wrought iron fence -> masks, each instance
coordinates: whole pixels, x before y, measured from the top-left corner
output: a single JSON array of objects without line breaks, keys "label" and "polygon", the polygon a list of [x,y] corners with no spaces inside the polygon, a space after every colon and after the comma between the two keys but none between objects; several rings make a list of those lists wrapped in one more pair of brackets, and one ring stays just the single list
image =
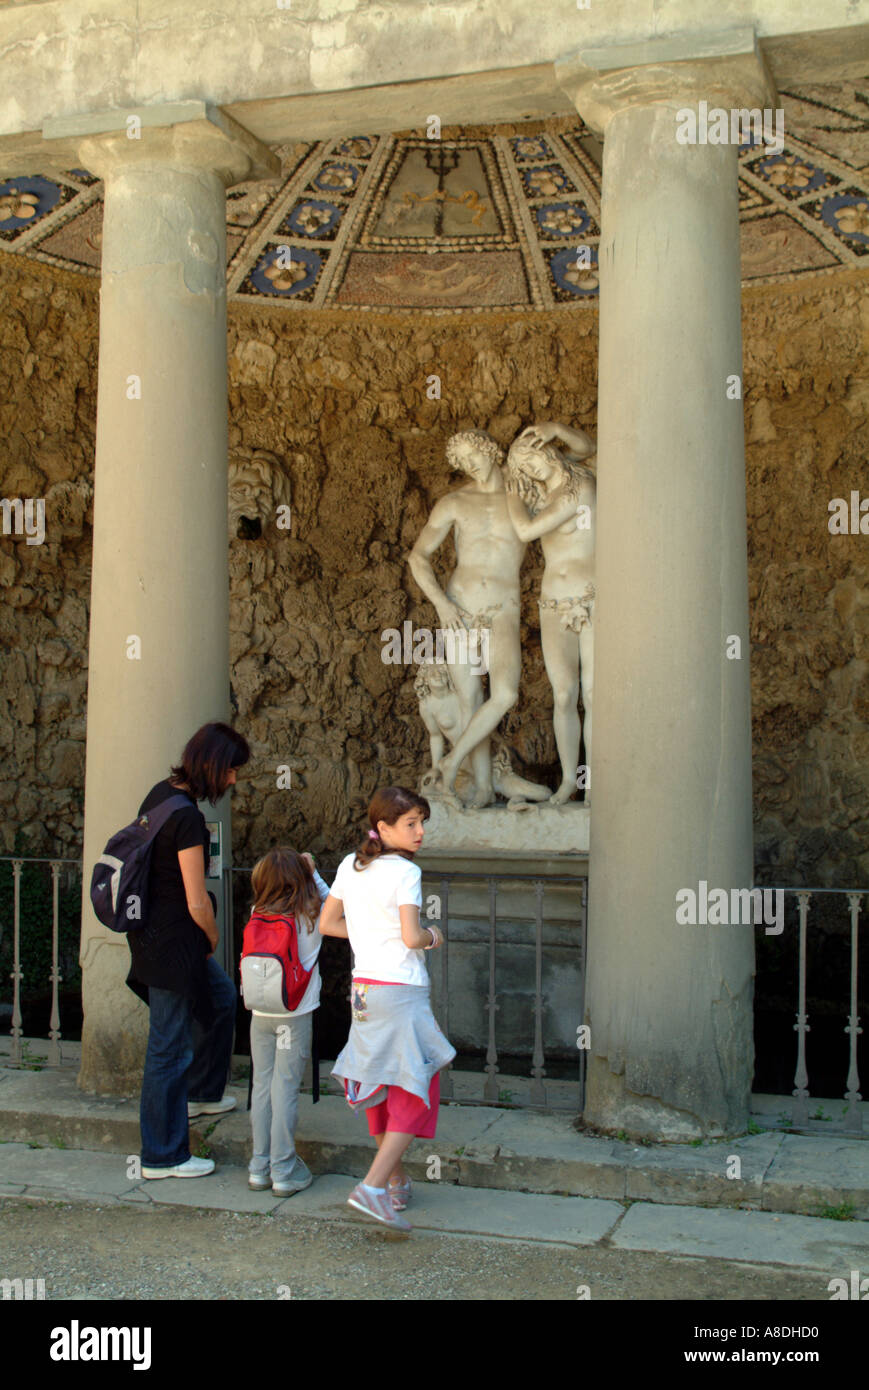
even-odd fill
[{"label": "wrought iron fence", "polygon": [[[469,1104],[510,1104],[578,1112],[582,1104],[586,1054],[576,1044],[576,1028],[582,1022],[586,926],[586,878],[477,873],[463,870],[449,873],[423,870],[423,918],[437,923],[443,931],[444,945],[430,957],[433,1006],[446,1035],[452,1038],[455,1025],[465,1034],[458,1041],[459,1058],[441,1073],[441,1097]],[[548,888],[551,918],[554,891],[562,891],[561,917],[566,919],[563,934],[571,936],[573,982],[569,1030],[563,1022],[560,1039],[546,1036],[547,1015],[551,1020],[551,1003],[543,986],[547,951],[546,932],[553,930],[544,905]],[[456,1019],[456,1001],[468,955],[478,954],[481,945],[487,962],[483,998],[487,1021],[483,1034],[475,1033],[474,1019]],[[530,1020],[526,1028],[499,1031],[495,1020],[508,1001],[513,1022],[525,1012]],[[236,884],[228,899],[236,905],[235,934],[237,943],[244,923],[246,898]],[[499,891],[532,890],[533,902],[507,903],[505,912],[499,912]],[[533,953],[533,973],[517,979],[517,959]],[[548,1061],[563,1074],[561,1079],[546,1080]],[[504,1060],[508,1063],[509,1090],[499,1082]],[[231,876],[249,876],[251,868],[233,865]],[[450,908],[458,892],[465,897],[464,907]],[[512,966],[512,980],[504,979],[505,971]],[[434,913],[425,905],[436,899]],[[349,970],[346,999],[349,1007]]]},{"label": "wrought iron fence", "polygon": [[[49,1065],[59,1065],[61,1061],[61,1032],[60,987],[63,977],[61,973],[61,877],[66,873],[67,889],[71,891],[73,881],[76,900],[80,901],[80,883],[81,861],[62,858],[46,858],[22,856],[1,856],[0,865],[11,866],[12,877],[11,928],[11,977],[12,982],[10,1063],[17,1066],[23,1059],[23,1043],[22,984],[26,976],[22,966],[22,877],[25,865],[49,865],[51,881],[51,939],[48,981],[50,988],[50,1010],[47,1033],[48,1045],[47,1061]],[[5,954],[8,943],[9,914],[4,903],[0,916],[0,952]],[[0,891],[8,890],[8,881],[0,885]],[[45,981],[27,981],[44,985]]]},{"label": "wrought iron fence", "polygon": [[[792,997],[791,1017],[795,1019],[790,1028],[797,1033],[792,1101],[781,1121],[789,1127],[855,1134],[865,1133],[861,1100],[858,1040],[863,1033],[860,1023],[859,921],[864,899],[869,896],[864,890],[816,888],[784,888],[763,884],[764,891],[782,891],[785,896],[785,922],[795,926],[796,952],[784,956],[784,945],[778,948],[779,958],[786,962]],[[843,1000],[821,1010],[822,997],[816,985],[815,996],[819,1008],[812,1015],[808,1008],[809,948],[815,944],[815,979],[820,978],[822,962],[820,949],[824,935],[833,936],[841,949],[847,947],[848,996],[846,1014]],[[812,1094],[809,1087],[809,1034],[814,1026],[829,1035],[819,1044],[812,1062],[816,1077],[822,1064],[827,1078],[827,1099],[832,1095],[833,1075],[844,1088],[842,1109],[839,1117],[808,1113]],[[832,1036],[838,1027],[848,1037],[847,1065],[837,1063]],[[835,909],[844,898],[847,903],[847,927]],[[816,906],[814,939],[811,933],[810,906]],[[755,1011],[755,1034],[759,1032],[759,1011]],[[772,1038],[765,1039],[767,1058],[772,1046]],[[779,1047],[785,1038],[779,1027]],[[825,1094],[815,1085],[815,1097]],[[759,955],[769,948],[759,946]]]},{"label": "wrought iron fence", "polygon": [[[486,964],[483,997],[487,1018],[484,1038],[479,1039],[482,1065],[475,1075],[482,1082],[476,1094],[467,1083],[474,1078],[474,1046],[442,1075],[442,1097],[480,1104],[505,1103],[498,1079],[505,1059],[515,1066],[517,1047],[516,1030],[498,1030],[497,1016],[512,999],[512,1019],[519,1017],[526,999],[530,1016],[527,1052],[528,1072],[518,1104],[581,1111],[584,1095],[586,1050],[577,1047],[572,1082],[547,1076],[547,1066],[566,1072],[565,1037],[553,1048],[546,1026],[553,1021],[551,990],[547,989],[547,953],[557,955],[559,941],[552,939],[552,918],[546,904],[547,890],[561,889],[564,927],[574,933],[578,982],[574,1016],[582,1022],[587,930],[587,880],[514,874],[460,872],[423,872],[424,894],[435,885],[444,944],[435,959],[432,982],[435,1005],[448,1037],[460,1022],[455,1019],[470,949],[484,946]],[[802,1129],[810,1124],[810,1064],[816,1068],[821,1058],[811,1058],[808,965],[812,933],[810,908],[815,900],[847,902],[848,1000],[831,1004],[848,1039],[847,1062],[838,1081],[844,1086],[842,1118],[829,1126],[853,1134],[864,1133],[860,1086],[860,918],[868,891],[801,887],[782,889],[796,913],[796,954],[790,956],[788,970],[793,972],[796,1055],[789,1124]],[[61,1062],[62,878],[77,914],[81,888],[81,860],[0,855],[0,870],[11,869],[11,883],[0,875],[0,962],[11,964],[11,1065],[20,1065],[23,1051],[22,878],[26,866],[48,865],[51,882],[50,963],[46,982],[51,991],[47,1034],[49,1066]],[[533,953],[533,981],[504,981],[505,964],[512,946]],[[225,871],[231,927],[241,927],[242,894],[232,892],[235,876],[249,875],[250,868],[238,867]],[[227,967],[234,968],[231,930],[225,943]],[[575,894],[572,929],[563,904]],[[450,907],[457,894],[465,894],[464,905]],[[484,907],[467,899],[475,893],[484,898]],[[559,975],[549,962],[549,985]],[[531,890],[533,904],[521,900]],[[827,1058],[828,1070],[836,1066],[834,1058]]]}]

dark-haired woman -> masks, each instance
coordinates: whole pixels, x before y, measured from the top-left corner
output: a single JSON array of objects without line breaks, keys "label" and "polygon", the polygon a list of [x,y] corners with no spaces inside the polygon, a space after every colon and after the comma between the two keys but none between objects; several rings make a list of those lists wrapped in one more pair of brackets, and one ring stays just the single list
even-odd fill
[{"label": "dark-haired woman", "polygon": [[421,872],[413,860],[423,841],[424,821],[431,812],[427,800],[405,787],[378,789],[368,806],[369,832],[357,851],[341,861],[318,924],[322,935],[349,937],[354,959],[351,1033],[333,1068],[353,1109],[365,1109],[370,1131],[379,1149],[364,1180],[353,1188],[347,1202],[356,1209],[393,1229],[408,1233],[412,1227],[401,1214],[411,1197],[411,1184],[401,1160],[413,1137],[435,1137],[439,1102],[439,1071],[457,1055],[433,1018],[424,952],[442,943],[440,930],[420,924]]},{"label": "dark-haired woman", "polygon": [[227,724],[212,723],[202,726],[187,743],[179,765],[151,789],[138,810],[141,816],[172,796],[183,795],[188,803],[173,812],[154,839],[150,872],[148,920],[128,936],[133,961],[126,984],[150,1006],[150,1025],[140,1104],[143,1177],[201,1177],[214,1170],[213,1160],[190,1157],[188,1119],[201,1114],[220,1114],[232,1109],[236,1101],[223,1095],[230,1064],[237,996],[235,986],[213,958],[219,934],[204,878],[210,843],[205,819],[195,803],[204,800],[214,805],[236,780],[236,770],[250,759],[247,741]]}]

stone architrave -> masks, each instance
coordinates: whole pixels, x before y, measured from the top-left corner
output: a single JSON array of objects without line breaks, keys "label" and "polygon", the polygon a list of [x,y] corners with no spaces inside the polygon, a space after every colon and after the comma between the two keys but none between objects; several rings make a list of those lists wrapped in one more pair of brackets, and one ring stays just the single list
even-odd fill
[{"label": "stone architrave", "polygon": [[[163,126],[153,108],[139,125],[114,112],[78,145],[79,163],[105,180],[86,764],[82,944],[84,1026],[79,1084],[89,1090],[126,1094],[139,1087],[147,1030],[147,1011],[125,986],[130,957],[125,939],[103,929],[92,912],[88,891],[91,868],[111,833],[132,819],[149,787],[165,775],[189,736],[205,721],[229,718],[225,189],[230,183],[279,172],[276,157],[222,112],[189,102],[189,118]],[[209,817],[224,821],[224,846],[230,845],[227,801]],[[55,133],[67,140],[77,132],[69,119]],[[81,132],[93,131],[95,121],[81,117]]]},{"label": "stone architrave", "polygon": [[[549,801],[556,806],[570,800],[580,785],[589,788],[588,773],[591,762],[593,679],[594,542],[595,476],[593,468],[580,462],[594,454],[594,445],[586,434],[555,424],[541,424],[524,430],[509,449],[506,468],[509,514],[518,535],[525,542],[540,538],[545,562],[539,605],[543,659],[553,692],[553,724],[561,768],[561,783]],[[578,777],[581,731],[585,742],[585,778]],[[577,707],[581,691],[584,714],[582,731]],[[562,453],[554,441],[566,444],[572,452]]]},{"label": "stone architrave", "polygon": [[[728,890],[753,883],[747,550],[742,403],[731,387],[742,373],[737,151],[733,144],[683,144],[676,138],[681,112],[705,100],[710,108],[775,108],[775,96],[751,33],[692,51],[690,36],[647,42],[626,62],[617,48],[574,55],[557,64],[558,79],[603,142],[598,449],[600,460],[596,569],[598,596],[595,657],[600,691],[595,728],[594,826],[591,831],[586,1022],[591,1026],[584,1118],[605,1129],[671,1139],[739,1133],[746,1128],[753,1068],[752,1011],[754,945],[752,925],[678,925],[675,894],[701,880]],[[740,637],[741,656],[731,661],[732,634]]]}]

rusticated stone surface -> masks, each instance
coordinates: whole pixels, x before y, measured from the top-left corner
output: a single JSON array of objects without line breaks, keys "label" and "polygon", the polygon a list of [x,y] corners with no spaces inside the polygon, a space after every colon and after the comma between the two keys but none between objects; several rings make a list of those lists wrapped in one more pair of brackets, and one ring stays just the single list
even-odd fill
[{"label": "rusticated stone surface", "polygon": [[866,277],[823,278],[745,296],[747,492],[754,760],[755,856],[759,881],[855,887],[869,881],[869,535],[830,535],[828,502],[860,488],[869,497],[869,301]]},{"label": "rusticated stone surface", "polygon": [[66,273],[47,274],[38,266],[26,272],[9,256],[0,269],[0,497],[45,499],[45,543],[28,545],[24,537],[0,537],[0,754],[3,768],[0,783],[0,852],[81,854],[88,629],[98,333],[97,299],[94,284]]},{"label": "rusticated stone surface", "polygon": [[[381,663],[381,634],[386,627],[434,626],[437,618],[410,578],[404,559],[436,498],[460,481],[445,466],[444,442],[458,428],[485,427],[505,445],[531,420],[560,419],[595,431],[597,320],[595,312],[439,316],[288,312],[282,306],[233,304],[229,316],[231,514],[231,682],[239,722],[255,753],[234,795],[234,860],[248,864],[272,842],[286,841],[338,857],[353,842],[367,798],[380,783],[413,782],[427,755],[410,669]],[[758,879],[849,887],[869,880],[869,537],[829,535],[828,502],[861,486],[869,496],[869,388],[866,278],[844,273],[747,290],[743,297],[756,837]],[[12,536],[0,539],[2,677],[0,806],[4,853],[18,840],[24,852],[80,852],[98,316],[96,283],[9,257],[0,262],[0,496],[46,498],[46,542],[38,547]],[[541,560],[535,543],[523,567],[523,692],[501,729],[520,772],[557,784],[550,692],[540,656],[536,606]],[[291,767],[291,788],[279,790],[277,768]],[[432,375],[440,377],[441,399],[426,398]]]}]

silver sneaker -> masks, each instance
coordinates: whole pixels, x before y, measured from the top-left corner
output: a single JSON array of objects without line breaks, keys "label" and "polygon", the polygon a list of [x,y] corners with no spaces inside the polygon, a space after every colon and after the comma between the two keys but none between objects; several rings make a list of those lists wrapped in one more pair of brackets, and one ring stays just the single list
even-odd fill
[{"label": "silver sneaker", "polygon": [[352,1191],[347,1200],[348,1205],[394,1230],[409,1234],[412,1229],[410,1223],[395,1210],[389,1191],[378,1193],[367,1192],[360,1182]]},{"label": "silver sneaker", "polygon": [[307,1178],[297,1183],[286,1184],[275,1182],[271,1184],[273,1194],[278,1197],[289,1197],[308,1188],[313,1183],[313,1175],[309,1174]]}]

